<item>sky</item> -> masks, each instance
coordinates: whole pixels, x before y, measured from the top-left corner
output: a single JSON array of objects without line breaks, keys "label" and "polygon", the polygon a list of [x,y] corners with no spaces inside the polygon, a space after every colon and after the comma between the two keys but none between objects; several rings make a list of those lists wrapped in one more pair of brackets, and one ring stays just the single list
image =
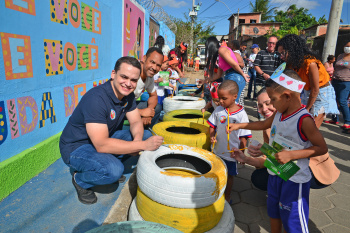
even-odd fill
[{"label": "sky", "polygon": [[[232,12],[236,14],[239,7],[239,13],[249,13],[250,9],[249,0],[195,0],[195,4],[202,4],[197,14],[198,19],[206,22],[211,25],[215,25],[214,34],[219,35],[228,35],[229,23],[228,19]],[[298,8],[303,7],[308,9],[311,14],[316,17],[317,20],[324,15],[328,21],[332,0],[271,0],[271,6],[276,7],[280,10],[286,10],[290,4],[296,4]],[[169,15],[184,19],[184,12],[187,16],[192,6],[192,0],[155,0]],[[350,0],[344,0],[341,18],[344,22],[340,24],[350,24]]]}]

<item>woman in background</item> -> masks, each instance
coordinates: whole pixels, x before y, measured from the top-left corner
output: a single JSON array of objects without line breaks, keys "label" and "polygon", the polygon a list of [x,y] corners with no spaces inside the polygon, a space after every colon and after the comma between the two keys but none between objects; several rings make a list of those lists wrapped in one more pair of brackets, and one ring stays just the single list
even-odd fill
[{"label": "woman in background", "polygon": [[168,54],[170,50],[169,46],[165,44],[165,40],[164,40],[163,36],[159,35],[156,39],[155,44],[152,46],[160,48],[162,51],[164,56],[168,56]]}]

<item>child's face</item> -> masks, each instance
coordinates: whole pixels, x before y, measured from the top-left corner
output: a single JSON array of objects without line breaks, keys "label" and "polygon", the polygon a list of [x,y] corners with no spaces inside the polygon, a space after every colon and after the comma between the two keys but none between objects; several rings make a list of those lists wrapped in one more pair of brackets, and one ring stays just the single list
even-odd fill
[{"label": "child's face", "polygon": [[285,96],[286,98],[285,94],[274,91],[274,89],[269,87],[265,89],[267,90],[268,96],[270,97],[271,103],[278,112],[283,113],[287,110],[288,106],[287,102]]},{"label": "child's face", "polygon": [[220,106],[220,99],[218,98],[212,98],[212,99],[215,104],[215,105]]},{"label": "child's face", "polygon": [[162,63],[161,70],[163,71],[167,70],[169,66],[168,61],[166,61]]},{"label": "child's face", "polygon": [[220,89],[222,90],[218,90],[219,101],[221,106],[225,108],[229,108],[234,106],[235,104],[235,99],[237,98],[237,94],[233,95],[227,90],[224,90]]}]

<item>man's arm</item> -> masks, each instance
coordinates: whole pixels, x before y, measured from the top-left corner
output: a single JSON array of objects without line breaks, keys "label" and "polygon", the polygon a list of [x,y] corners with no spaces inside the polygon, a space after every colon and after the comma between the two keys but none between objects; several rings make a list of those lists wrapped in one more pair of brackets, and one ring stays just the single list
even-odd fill
[{"label": "man's arm", "polygon": [[92,143],[96,149],[98,153],[121,154],[129,154],[141,151],[146,149],[146,142],[141,140],[142,141],[126,141],[109,137],[109,133],[108,128],[106,124],[96,123],[87,123],[86,126],[87,133]]},{"label": "man's arm", "polygon": [[141,117],[139,113],[138,109],[134,109],[133,111],[129,112],[126,113],[126,118],[128,119],[130,126],[130,131],[134,139],[134,141],[142,141],[144,130],[144,129]]}]

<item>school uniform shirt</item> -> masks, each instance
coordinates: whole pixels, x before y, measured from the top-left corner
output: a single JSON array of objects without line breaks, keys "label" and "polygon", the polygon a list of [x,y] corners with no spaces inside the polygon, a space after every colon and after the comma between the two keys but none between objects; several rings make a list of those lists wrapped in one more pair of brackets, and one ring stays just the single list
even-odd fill
[{"label": "school uniform shirt", "polygon": [[[228,124],[227,117],[228,119],[228,113],[226,109],[221,106],[218,106],[209,118],[207,122],[210,126],[216,129],[217,134],[216,139],[217,141],[213,150],[214,153],[220,157],[228,161],[236,161],[235,159],[230,157],[230,153],[223,153],[228,151],[227,147],[228,143],[226,131]],[[239,148],[240,144],[240,139],[243,137],[248,137],[248,138],[252,137],[250,130],[240,129],[230,133],[229,139],[230,151],[234,147]],[[236,111],[230,113],[229,118],[229,123],[244,123],[249,121],[247,114],[242,106],[238,105],[240,108]]]},{"label": "school uniform shirt", "polygon": [[[302,120],[306,117],[312,117],[308,111],[302,107],[290,115],[284,116],[279,112],[277,112],[272,123],[269,143],[271,146],[277,134],[282,137],[291,141],[303,147],[304,148],[308,148],[312,146],[311,142],[308,140],[301,130],[302,126]],[[289,179],[290,180],[296,183],[304,183],[308,182],[311,178],[311,173],[309,169],[309,158],[302,159],[298,159],[296,164],[300,167],[300,170]],[[275,175],[275,174],[268,169],[269,175]]]},{"label": "school uniform shirt", "polygon": [[[173,87],[174,85],[176,90],[176,83],[178,79],[179,81],[179,77],[178,72],[169,68],[168,68],[167,72],[168,70],[170,74],[169,81],[169,83],[173,85]],[[172,90],[174,89],[170,87],[166,89]]]},{"label": "school uniform shirt", "polygon": [[[165,95],[164,88],[164,86],[159,86],[159,85],[158,81],[157,83],[154,83],[157,94],[157,96],[161,97]],[[157,81],[159,77],[160,79],[160,74],[159,72],[153,77],[155,82],[156,79]]]},{"label": "school uniform shirt", "polygon": [[147,77],[145,82],[144,83],[141,77],[138,80],[136,88],[134,91],[135,97],[135,99],[138,99],[142,94],[145,89],[149,94],[155,92],[156,90],[154,83],[154,81],[153,77]]}]

